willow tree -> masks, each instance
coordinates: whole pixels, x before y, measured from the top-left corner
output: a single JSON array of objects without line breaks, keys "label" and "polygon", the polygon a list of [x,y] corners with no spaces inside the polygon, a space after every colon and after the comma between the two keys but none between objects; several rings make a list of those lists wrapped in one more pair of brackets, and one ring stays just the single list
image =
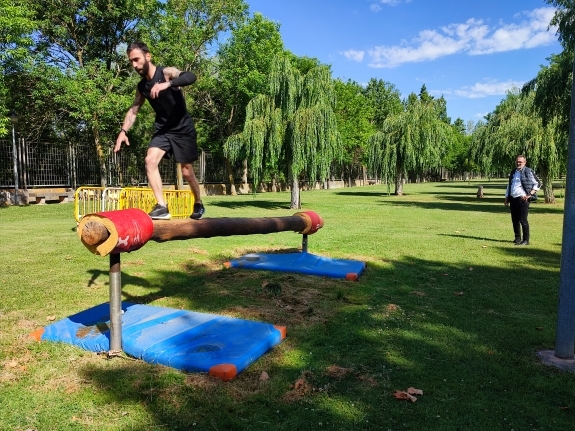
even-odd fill
[{"label": "willow tree", "polygon": [[10,122],[7,115],[10,110],[16,110],[12,89],[8,87],[6,80],[6,76],[10,74],[16,75],[20,69],[19,64],[28,62],[32,54],[28,47],[33,46],[33,35],[36,25],[33,19],[33,15],[26,5],[16,2],[8,0],[0,0],[0,137],[6,135],[10,129]]},{"label": "willow tree", "polygon": [[528,159],[530,167],[534,168],[542,181],[546,203],[554,203],[555,199],[552,186],[552,180],[559,173],[560,165],[560,153],[564,134],[560,132],[557,119],[549,121],[545,124],[534,106],[535,92],[531,91],[522,93],[516,88],[509,91],[505,98],[487,118],[487,122],[477,127],[473,134],[472,147],[473,158],[478,162],[484,172],[508,172],[514,165],[513,161],[517,155],[524,154]]},{"label": "willow tree", "polygon": [[401,113],[387,117],[380,130],[369,138],[369,164],[371,169],[380,175],[387,183],[389,188],[392,180],[395,185],[395,195],[403,195],[403,184],[409,171],[424,173],[439,166],[442,157],[451,138],[452,132],[451,127],[437,116],[437,110],[433,103],[428,103],[415,97],[410,97],[404,109]]},{"label": "willow tree", "polygon": [[342,145],[334,112],[335,106],[335,92],[330,70],[327,66],[320,65],[312,68],[303,76],[292,64],[288,55],[282,54],[274,58],[269,77],[269,93],[257,95],[248,103],[243,131],[228,138],[224,148],[226,156],[235,161],[243,157],[247,158],[255,184],[259,184],[263,174],[282,171],[287,177],[291,187],[291,208],[301,208],[299,180],[302,175],[306,175],[311,182],[328,177],[332,161],[341,156]]}]

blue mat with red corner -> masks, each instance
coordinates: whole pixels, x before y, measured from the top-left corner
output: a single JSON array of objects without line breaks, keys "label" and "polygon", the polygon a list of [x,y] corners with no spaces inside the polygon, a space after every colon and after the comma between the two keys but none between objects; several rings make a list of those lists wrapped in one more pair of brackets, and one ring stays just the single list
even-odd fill
[{"label": "blue mat with red corner", "polygon": [[228,262],[227,266],[238,268],[297,273],[335,278],[344,278],[348,280],[358,280],[360,276],[366,268],[366,264],[360,261],[328,258],[316,255],[306,252],[295,252],[297,253],[275,254],[269,254],[253,253],[245,255],[235,260]]},{"label": "blue mat with red corner", "polygon": [[[270,349],[281,342],[287,333],[285,327],[217,315],[123,302],[122,307],[122,348],[125,353],[150,363],[163,365],[189,372],[204,372],[226,380],[233,378]],[[89,351],[98,352],[106,352],[110,350],[110,317],[109,303],[104,303],[51,324],[34,334],[39,339],[72,344]]]}]

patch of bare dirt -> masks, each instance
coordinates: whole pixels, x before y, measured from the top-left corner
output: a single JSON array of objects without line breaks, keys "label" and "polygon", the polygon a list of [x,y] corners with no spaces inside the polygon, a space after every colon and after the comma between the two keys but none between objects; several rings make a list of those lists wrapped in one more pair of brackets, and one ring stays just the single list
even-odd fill
[{"label": "patch of bare dirt", "polygon": [[193,373],[195,374],[187,374],[185,380],[185,384],[192,387],[206,391],[210,392],[214,390],[225,383],[221,380],[213,377],[207,374]]},{"label": "patch of bare dirt", "polygon": [[311,394],[317,391],[317,390],[309,381],[313,376],[310,371],[306,371],[290,386],[290,390],[284,394],[283,399],[285,402],[290,403],[298,401]]},{"label": "patch of bare dirt", "polygon": [[338,380],[344,377],[348,374],[353,372],[353,369],[340,367],[336,365],[331,365],[326,368],[327,375]]},{"label": "patch of bare dirt", "polygon": [[241,294],[253,299],[253,305],[232,307],[222,311],[222,313],[241,318],[261,320],[283,325],[310,325],[324,323],[333,315],[334,310],[327,303],[330,297],[318,289],[307,287],[299,287],[289,282],[275,282],[273,290],[267,288],[269,283],[258,289],[245,289]]}]

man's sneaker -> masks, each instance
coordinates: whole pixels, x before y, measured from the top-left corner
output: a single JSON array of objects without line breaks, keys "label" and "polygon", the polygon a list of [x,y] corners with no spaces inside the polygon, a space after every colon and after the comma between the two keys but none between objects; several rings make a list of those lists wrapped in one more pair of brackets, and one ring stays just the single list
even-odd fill
[{"label": "man's sneaker", "polygon": [[522,242],[521,238],[515,238],[513,242],[516,246],[517,245]]},{"label": "man's sneaker", "polygon": [[515,244],[517,246],[526,246],[530,245],[529,241],[528,240],[524,240],[520,242]]},{"label": "man's sneaker", "polygon": [[148,213],[151,219],[156,220],[168,220],[171,218],[171,214],[169,212],[167,207],[156,204],[150,213]]},{"label": "man's sneaker", "polygon": [[202,203],[194,203],[194,207],[193,212],[190,216],[190,218],[197,220],[201,219],[202,215],[205,213],[205,209]]}]

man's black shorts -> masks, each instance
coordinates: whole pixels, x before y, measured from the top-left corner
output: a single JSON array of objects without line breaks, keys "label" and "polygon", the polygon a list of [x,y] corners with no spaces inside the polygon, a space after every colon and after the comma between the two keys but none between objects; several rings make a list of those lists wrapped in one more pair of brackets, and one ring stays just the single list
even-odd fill
[{"label": "man's black shorts", "polygon": [[183,164],[192,163],[198,159],[198,152],[196,138],[197,136],[195,128],[191,127],[185,133],[181,132],[175,133],[170,131],[166,132],[162,131],[157,131],[153,136],[149,145],[149,147],[155,147],[164,150],[166,153],[164,157],[169,158],[173,155],[176,162]]}]

